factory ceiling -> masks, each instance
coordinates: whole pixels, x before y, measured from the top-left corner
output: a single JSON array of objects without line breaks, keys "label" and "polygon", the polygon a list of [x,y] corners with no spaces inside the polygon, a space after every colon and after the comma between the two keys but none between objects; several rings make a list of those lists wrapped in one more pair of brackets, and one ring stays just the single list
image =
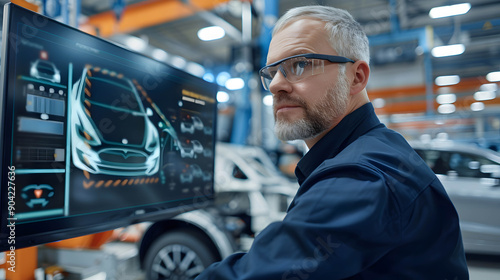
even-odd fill
[{"label": "factory ceiling", "polygon": [[[241,59],[243,54],[250,53],[254,55],[253,66],[258,68],[262,61],[261,57],[267,54],[262,53],[261,42],[267,43],[263,26],[274,23],[275,17],[263,16],[267,13],[265,4],[273,1],[256,0],[252,1],[234,0],[149,0],[145,1],[131,0],[110,1],[100,0],[82,0],[80,17],[81,27],[90,28],[96,34],[118,43],[123,43],[124,38],[130,35],[141,38],[149,44],[151,50],[158,48],[164,50],[170,57],[179,56],[188,61],[195,62],[208,68],[212,67],[234,65]],[[456,74],[463,76],[485,75],[489,72],[500,70],[500,2],[496,0],[470,0],[471,8],[467,14],[454,17],[435,19],[429,17],[430,9],[437,6],[456,4],[463,2],[448,0],[353,0],[348,1],[328,0],[305,1],[301,0],[279,0],[276,4],[278,16],[293,7],[308,4],[328,5],[348,10],[362,25],[373,43],[372,50],[373,63],[379,65],[417,61],[422,52],[422,37],[414,35],[426,29],[428,39],[423,43],[430,47],[443,44],[462,43],[466,46],[466,52],[461,56],[433,59],[433,76],[445,75],[452,71]],[[223,26],[226,31],[226,36],[219,40],[204,42],[198,38],[197,33],[200,28],[213,25]],[[124,4],[121,8],[116,2]],[[118,22],[116,14],[121,15]],[[8,1],[0,0],[2,4]]]}]

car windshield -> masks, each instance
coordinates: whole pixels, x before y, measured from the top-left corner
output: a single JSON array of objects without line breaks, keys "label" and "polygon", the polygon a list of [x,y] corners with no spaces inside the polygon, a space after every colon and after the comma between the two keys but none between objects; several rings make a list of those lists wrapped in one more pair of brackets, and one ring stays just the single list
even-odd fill
[{"label": "car windshield", "polygon": [[484,178],[491,177],[493,173],[486,173],[481,171],[481,166],[485,166],[498,165],[498,164],[484,157],[468,153],[449,151],[427,150],[423,150],[417,149],[417,153],[421,156],[436,174],[448,174],[448,172],[453,171],[460,177],[469,177]]},{"label": "car windshield", "polygon": [[134,89],[130,84],[124,83],[119,83],[113,80],[99,77],[89,77],[92,86],[90,87],[91,93],[90,97],[87,97],[91,102],[109,106],[113,108],[135,112],[139,112],[143,113],[142,108],[139,103],[139,101]]},{"label": "car windshield", "polygon": [[38,72],[39,71],[50,75],[54,75],[55,74],[53,65],[50,63],[43,61],[39,61],[37,65]]}]

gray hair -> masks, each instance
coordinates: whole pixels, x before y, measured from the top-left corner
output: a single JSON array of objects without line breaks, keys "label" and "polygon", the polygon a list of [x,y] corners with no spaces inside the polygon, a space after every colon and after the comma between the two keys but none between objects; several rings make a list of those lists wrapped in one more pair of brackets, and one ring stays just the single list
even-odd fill
[{"label": "gray hair", "polygon": [[305,18],[310,18],[319,20],[325,22],[325,29],[328,34],[328,38],[332,47],[340,55],[355,60],[361,60],[366,61],[369,65],[370,59],[368,39],[360,24],[345,10],[327,6],[315,5],[311,6],[304,6],[293,8],[286,12],[276,23],[272,35],[283,29],[287,25],[292,22]]}]

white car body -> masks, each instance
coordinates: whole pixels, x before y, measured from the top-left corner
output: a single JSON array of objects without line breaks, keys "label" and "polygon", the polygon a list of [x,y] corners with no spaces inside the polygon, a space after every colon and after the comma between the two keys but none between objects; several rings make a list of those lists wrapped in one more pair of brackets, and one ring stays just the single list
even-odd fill
[{"label": "white car body", "polygon": [[427,143],[417,142],[410,142],[412,146],[435,172],[445,188],[459,215],[465,251],[469,253],[479,253],[500,254],[500,219],[495,215],[500,212],[500,153],[472,145],[461,144],[450,141],[432,141]]},{"label": "white car body", "polygon": [[[196,210],[181,214],[173,218],[152,223],[144,235],[139,250],[142,265],[149,279],[164,279],[177,272],[188,264],[201,270],[214,261],[220,260],[235,252],[248,250],[253,242],[253,237],[272,222],[282,220],[286,214],[287,209],[298,188],[298,184],[291,181],[279,172],[266,153],[260,147],[241,146],[224,143],[217,143],[215,151],[215,171],[214,175],[216,196],[213,206]],[[173,242],[156,247],[165,237],[178,234],[192,241],[191,243]],[[177,262],[184,265],[176,265],[168,257],[175,254],[174,247],[177,252],[183,250],[186,254],[178,255]],[[201,254],[213,256],[206,263],[199,262]],[[207,180],[211,179],[211,173],[202,175]],[[198,240],[202,243],[194,245]]]},{"label": "white car body", "polygon": [[[292,182],[281,173],[272,162],[263,149],[257,147],[247,146],[240,146],[232,144],[222,143],[217,143],[216,148],[216,172],[215,189],[216,193],[233,193],[235,192],[248,193],[250,203],[248,211],[255,221],[252,225],[252,230],[259,232],[269,224],[274,221],[283,219],[286,214],[287,207],[293,198],[299,186],[296,182]],[[279,202],[284,199],[288,200],[285,202]]]}]

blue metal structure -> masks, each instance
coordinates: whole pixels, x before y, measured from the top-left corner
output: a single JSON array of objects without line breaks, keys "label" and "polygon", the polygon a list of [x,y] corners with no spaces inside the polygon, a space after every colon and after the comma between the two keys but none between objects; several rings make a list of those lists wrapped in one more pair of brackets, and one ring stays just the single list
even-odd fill
[{"label": "blue metal structure", "polygon": [[[247,86],[241,92],[236,103],[236,107],[231,138],[231,143],[240,144],[246,144],[246,141],[250,132],[250,120],[252,116],[252,113],[250,97],[251,90],[248,84],[252,77],[253,73],[250,72],[244,73],[242,78],[245,80]],[[279,15],[279,0],[264,0],[264,18],[260,33],[259,44],[261,51],[261,64],[265,65],[269,44],[271,40],[271,32],[275,22]],[[245,46],[249,48],[251,46]]]}]

